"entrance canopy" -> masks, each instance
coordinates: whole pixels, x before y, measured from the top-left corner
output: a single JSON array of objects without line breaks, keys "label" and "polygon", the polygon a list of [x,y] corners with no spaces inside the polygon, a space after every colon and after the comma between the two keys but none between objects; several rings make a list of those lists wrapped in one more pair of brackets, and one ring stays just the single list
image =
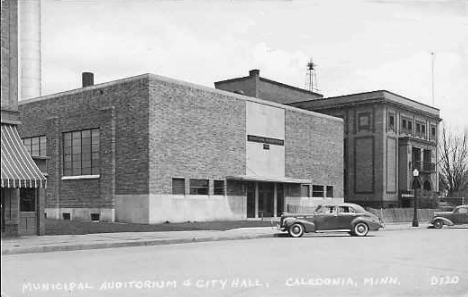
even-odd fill
[{"label": "entrance canopy", "polygon": [[46,188],[46,179],[35,163],[30,155],[25,148],[16,128],[14,125],[2,124],[1,127],[1,188]]},{"label": "entrance canopy", "polygon": [[234,180],[247,181],[269,182],[283,183],[304,184],[310,184],[312,180],[304,179],[298,179],[283,177],[272,177],[256,176],[240,175],[237,175],[233,176],[227,176],[226,179]]}]

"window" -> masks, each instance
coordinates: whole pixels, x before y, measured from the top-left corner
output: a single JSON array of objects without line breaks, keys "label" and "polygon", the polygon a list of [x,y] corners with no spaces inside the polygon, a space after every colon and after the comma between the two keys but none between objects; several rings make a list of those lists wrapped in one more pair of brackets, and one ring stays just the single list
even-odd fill
[{"label": "window", "polygon": [[20,189],[20,211],[31,212],[35,211],[36,209],[36,189],[34,188],[24,188]]},{"label": "window", "polygon": [[366,112],[367,113],[360,113],[358,116],[358,130],[369,130],[370,128],[370,113]]},{"label": "window", "polygon": [[423,123],[421,126],[421,133],[425,135],[426,131],[426,127]]},{"label": "window", "polygon": [[40,137],[23,138],[23,143],[30,154],[32,156],[47,156],[47,152],[46,147],[47,145],[46,140],[46,136],[38,136]]},{"label": "window", "polygon": [[326,189],[326,197],[334,197],[333,192],[333,186],[327,186]]},{"label": "window", "polygon": [[325,214],[330,215],[335,214],[336,210],[336,207],[331,205],[325,205],[327,206],[323,206],[316,210],[317,213],[320,214]]},{"label": "window", "polygon": [[431,125],[431,139],[435,139],[436,137],[436,127],[435,125]]},{"label": "window", "polygon": [[309,195],[310,189],[310,185],[301,185],[301,197],[310,197],[310,193]]},{"label": "window", "polygon": [[389,113],[388,130],[392,130],[395,131],[395,115],[393,113]]},{"label": "window", "polygon": [[191,179],[190,182],[190,194],[193,195],[208,195],[209,183],[209,181],[204,179]]},{"label": "window", "polygon": [[412,133],[412,123],[411,119],[406,118],[402,118],[401,127],[401,132],[406,133]]},{"label": "window", "polygon": [[225,191],[224,186],[224,180],[214,180],[214,195],[224,195]]},{"label": "window", "polygon": [[468,209],[466,208],[459,208],[457,212],[457,213],[462,214],[467,214],[468,213]]},{"label": "window", "polygon": [[91,130],[86,130],[63,133],[63,175],[66,176],[93,175],[99,175],[100,169],[100,157],[99,153],[100,147],[100,133],[99,129],[89,129]]},{"label": "window", "polygon": [[324,197],[324,186],[320,185],[313,185],[312,190],[312,197]]},{"label": "window", "polygon": [[420,133],[421,131],[421,125],[418,123],[416,123],[416,133]]},{"label": "window", "polygon": [[339,213],[350,214],[356,213],[355,211],[352,207],[346,206],[339,206]]},{"label": "window", "polygon": [[181,178],[173,178],[172,181],[172,194],[177,195],[185,195],[185,179]]}]

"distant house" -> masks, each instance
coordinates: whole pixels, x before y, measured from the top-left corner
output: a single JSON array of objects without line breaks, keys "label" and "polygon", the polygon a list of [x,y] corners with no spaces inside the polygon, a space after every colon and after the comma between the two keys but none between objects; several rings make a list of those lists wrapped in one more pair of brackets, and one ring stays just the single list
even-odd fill
[{"label": "distant house", "polygon": [[[333,116],[343,119],[344,128],[344,196],[346,201],[358,203],[364,206],[375,207],[404,207],[412,205],[413,197],[413,169],[418,168],[420,175],[421,197],[430,198],[438,191],[437,172],[437,152],[438,126],[441,120],[439,109],[418,102],[385,90],[325,98],[321,95],[259,77],[259,70],[252,70],[249,77],[231,79],[214,83],[216,87],[224,90],[242,92],[257,96],[263,99]],[[320,143],[320,139],[315,140]]]},{"label": "distant house", "polygon": [[232,220],[278,216],[290,206],[311,206],[324,201],[343,201],[343,120],[326,115],[251,97],[200,86],[151,74],[147,74],[94,85],[91,72],[84,75],[82,88],[23,101],[19,105],[22,124],[20,134],[26,143],[29,139],[43,139],[46,144],[45,156],[50,158],[47,164],[48,182],[46,205],[47,217],[55,218],[148,223],[223,220]]}]

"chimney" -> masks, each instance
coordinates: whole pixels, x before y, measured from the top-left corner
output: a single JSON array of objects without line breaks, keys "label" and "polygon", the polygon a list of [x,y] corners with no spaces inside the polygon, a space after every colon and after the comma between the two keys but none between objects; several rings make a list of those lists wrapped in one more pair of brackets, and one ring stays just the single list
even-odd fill
[{"label": "chimney", "polygon": [[260,70],[256,69],[251,70],[249,72],[249,76],[252,77],[259,77],[260,75]]},{"label": "chimney", "polygon": [[94,74],[91,72],[83,72],[82,75],[82,88],[94,85]]}]

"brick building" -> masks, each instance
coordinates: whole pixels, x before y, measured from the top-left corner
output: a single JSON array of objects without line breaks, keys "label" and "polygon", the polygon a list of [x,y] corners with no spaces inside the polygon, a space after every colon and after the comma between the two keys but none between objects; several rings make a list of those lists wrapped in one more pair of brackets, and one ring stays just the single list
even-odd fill
[{"label": "brick building", "polygon": [[[358,203],[364,206],[376,207],[401,206],[406,207],[412,205],[413,198],[412,187],[412,170],[417,167],[420,172],[420,180],[423,198],[431,198],[438,190],[436,166],[437,162],[437,137],[438,125],[441,120],[439,110],[435,108],[387,91],[378,91],[324,98],[306,90],[298,91],[293,87],[259,77],[259,70],[251,70],[249,78],[237,78],[215,83],[215,87],[230,91],[242,91],[253,95],[251,88],[253,79],[263,81],[262,92],[255,93],[264,99],[341,118],[344,122],[344,197],[346,201]],[[428,200],[422,200],[422,204],[429,204]]]},{"label": "brick building", "polygon": [[48,182],[46,205],[47,216],[56,218],[149,223],[257,218],[277,216],[290,206],[301,205],[309,206],[328,200],[343,201],[343,162],[343,120],[337,118],[284,105],[149,74],[93,85],[92,74],[84,74],[83,88],[23,101],[19,103],[22,125],[20,133],[25,142],[42,140],[46,149],[39,154],[50,158],[47,164]]},{"label": "brick building", "polygon": [[[44,234],[44,190],[46,183],[45,177],[23,145],[16,128],[20,125],[18,107],[18,1],[12,0],[5,1],[1,0],[1,7],[1,222],[2,236],[10,236]],[[44,160],[36,160],[40,163]]]},{"label": "brick building", "polygon": [[218,89],[246,95],[282,104],[286,104],[314,99],[323,98],[323,95],[299,88],[281,83],[276,81],[261,77],[259,69],[254,69],[249,72],[249,76],[245,77],[236,78],[215,82],[215,88]]}]

